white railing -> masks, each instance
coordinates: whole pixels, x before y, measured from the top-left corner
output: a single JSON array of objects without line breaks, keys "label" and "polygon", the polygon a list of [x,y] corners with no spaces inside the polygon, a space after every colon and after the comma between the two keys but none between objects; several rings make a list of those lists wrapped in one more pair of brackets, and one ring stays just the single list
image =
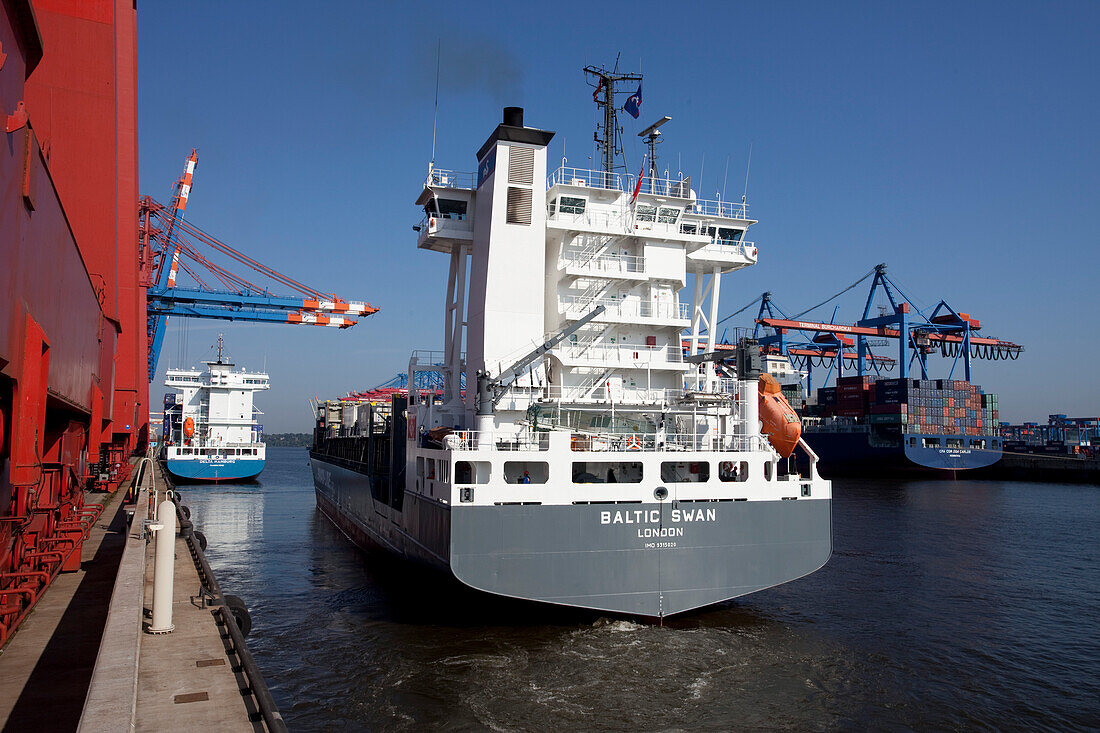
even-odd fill
[{"label": "white railing", "polygon": [[697,255],[701,253],[705,253],[723,256],[741,256],[750,259],[757,257],[757,249],[754,242],[737,242],[718,240],[712,242],[697,250],[690,254]]},{"label": "white railing", "polygon": [[443,442],[444,446],[452,451],[467,450],[530,451],[547,451],[549,447],[549,433],[545,432],[532,433],[531,431],[523,430],[515,432],[463,430],[453,432],[444,437]]},{"label": "white railing", "polygon": [[759,435],[752,436],[741,434],[719,434],[712,432],[703,434],[680,434],[676,433],[661,435],[650,433],[573,433],[571,443],[573,451],[616,452],[699,451],[742,452],[765,450],[766,446],[763,437]]},{"label": "white railing", "polygon": [[548,186],[559,185],[568,185],[624,191],[633,177],[626,174],[614,173],[569,167],[560,167],[549,176]]},{"label": "white railing", "polygon": [[464,172],[442,169],[432,169],[429,173],[426,179],[426,185],[431,186],[444,186],[456,189],[467,189],[472,190],[476,188],[477,173]]},{"label": "white railing", "polygon": [[683,351],[681,347],[669,346],[647,346],[639,344],[610,344],[577,342],[564,345],[555,349],[564,359],[577,360],[587,360],[611,363],[635,364],[640,363],[683,364]]},{"label": "white railing", "polygon": [[689,320],[690,307],[688,304],[604,298],[596,298],[588,296],[561,296],[560,301],[565,310],[567,316],[583,315],[602,304],[605,308],[605,315],[623,318],[630,318],[664,320]]},{"label": "white railing", "polygon": [[748,207],[747,203],[716,200],[696,200],[685,209],[686,213],[723,218],[738,219],[746,219],[748,215]]},{"label": "white railing", "polygon": [[598,385],[560,386],[551,386],[543,389],[547,399],[558,400],[568,403],[584,403],[588,402],[638,405],[639,404],[653,404],[672,403],[677,401],[685,394],[683,389],[640,388],[623,385],[602,383]]},{"label": "white railing", "polygon": [[[548,176],[548,187],[556,185],[567,185],[633,192],[637,179],[637,175],[625,173],[606,173],[602,171],[569,167],[561,167]],[[640,193],[654,194],[666,197],[690,198],[690,189],[686,179],[678,179],[643,176]]]},{"label": "white railing", "polygon": [[645,259],[640,256],[611,253],[595,256],[590,253],[572,251],[564,253],[562,259],[565,266],[579,268],[588,272],[614,274],[627,274],[634,273],[643,274],[645,270]]}]

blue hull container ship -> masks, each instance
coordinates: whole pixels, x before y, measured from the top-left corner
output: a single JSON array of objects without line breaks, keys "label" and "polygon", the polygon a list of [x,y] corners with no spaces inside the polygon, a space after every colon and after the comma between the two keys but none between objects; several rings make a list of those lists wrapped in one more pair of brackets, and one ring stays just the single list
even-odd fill
[{"label": "blue hull container ship", "polygon": [[177,480],[201,482],[250,481],[261,473],[265,465],[266,447],[262,440],[262,427],[254,419],[253,392],[269,389],[268,374],[234,370],[234,364],[222,359],[222,340],[219,335],[218,360],[207,364],[207,370],[167,370],[165,385],[176,390],[166,394],[162,436],[164,444],[163,457],[167,469]]}]

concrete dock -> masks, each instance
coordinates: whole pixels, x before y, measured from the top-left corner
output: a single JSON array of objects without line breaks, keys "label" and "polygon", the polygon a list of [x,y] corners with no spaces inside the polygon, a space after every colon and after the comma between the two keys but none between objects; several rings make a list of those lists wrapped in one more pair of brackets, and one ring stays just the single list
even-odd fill
[{"label": "concrete dock", "polygon": [[[269,700],[266,718],[261,712],[259,688],[267,690],[238,634],[230,632],[225,621],[231,617],[216,610],[215,580],[202,578],[198,556],[182,533],[175,533],[174,580],[172,611],[173,631],[161,635],[147,632],[152,608],[155,543],[146,528],[150,505],[145,491],[138,491],[135,504],[123,506],[121,489],[116,496],[105,496],[106,506],[84,546],[82,571],[60,576],[0,655],[0,721],[3,731],[46,730],[55,731],[82,730],[189,731],[197,729],[228,731],[260,731],[285,728]],[[167,485],[158,465],[150,460],[148,468],[162,499]]]}]

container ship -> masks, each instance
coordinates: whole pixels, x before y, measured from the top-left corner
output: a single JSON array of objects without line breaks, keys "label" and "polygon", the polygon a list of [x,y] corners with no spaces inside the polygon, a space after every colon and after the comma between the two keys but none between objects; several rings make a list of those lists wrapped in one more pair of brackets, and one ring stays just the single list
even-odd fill
[{"label": "container ship", "polygon": [[[504,118],[477,152],[476,175],[430,168],[421,196],[417,247],[449,257],[443,349],[412,353],[406,390],[383,402],[320,402],[311,457],[318,509],[357,544],[433,566],[475,589],[502,596],[643,617],[662,618],[794,580],[818,569],[831,557],[831,483],[817,475],[815,454],[798,435],[798,419],[760,372],[760,347],[748,339],[718,355],[714,334],[700,335],[717,307],[722,277],[755,264],[759,252],[744,236],[752,223],[744,203],[698,200],[688,178],[660,179],[651,149],[649,175],[632,176],[614,170],[616,82],[628,78],[589,66],[604,121],[602,170],[563,167],[547,174],[547,146],[554,133],[525,126],[520,108],[505,108]],[[804,473],[791,472],[784,457],[797,450],[807,455]],[[737,359],[736,380],[719,376],[719,356]],[[416,374],[440,374],[441,389],[419,390]],[[693,304],[679,302],[689,273],[696,277]],[[693,333],[687,357],[681,346],[681,331]]]},{"label": "container ship", "polygon": [[961,380],[889,379],[853,376],[839,378],[837,386],[817,389],[816,404],[807,404],[802,415],[805,438],[821,458],[821,470],[826,475],[871,475],[876,476],[963,471],[991,466],[1001,458],[1002,439],[997,430],[999,417],[997,395],[983,392],[979,386]]},{"label": "container ship", "polygon": [[102,506],[85,500],[87,490],[114,491],[130,476],[130,456],[144,449],[148,436],[148,382],[146,376],[146,319],[142,253],[138,245],[137,182],[136,17],[134,3],[0,0],[0,146],[0,557],[0,647],[5,644],[59,572],[80,569],[83,539]]},{"label": "container ship", "polygon": [[223,337],[219,335],[217,360],[205,362],[207,371],[167,369],[165,385],[177,391],[166,394],[162,434],[164,464],[174,477],[186,481],[215,482],[252,480],[262,472],[266,457],[266,447],[262,439],[262,427],[254,418],[253,394],[270,388],[268,374],[234,369],[234,363],[223,360]]}]

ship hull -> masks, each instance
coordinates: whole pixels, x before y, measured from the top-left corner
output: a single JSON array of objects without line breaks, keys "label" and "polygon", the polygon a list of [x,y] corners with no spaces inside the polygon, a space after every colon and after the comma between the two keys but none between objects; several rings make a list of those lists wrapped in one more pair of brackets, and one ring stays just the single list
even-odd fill
[{"label": "ship hull", "polygon": [[[807,432],[803,436],[820,458],[819,468],[823,476],[830,478],[836,476],[853,476],[902,477],[911,475],[930,476],[950,476],[954,472],[982,468],[995,464],[1001,457],[1001,450],[961,447],[946,447],[947,439],[958,439],[966,446],[973,438],[969,436],[906,434],[904,441],[894,445],[872,445],[867,432]],[[937,439],[940,445],[926,448],[925,438]]]},{"label": "ship hull", "polygon": [[380,549],[445,570],[467,586],[497,595],[636,616],[663,617],[724,601],[805,576],[823,566],[831,554],[831,499],[795,499],[783,501],[663,502],[628,504],[451,506],[406,491],[400,513],[376,499],[367,475],[312,453],[318,508],[358,545],[368,549]]},{"label": "ship hull", "polygon": [[219,460],[218,459],[196,460],[166,459],[165,466],[174,478],[185,481],[200,482],[221,482],[244,481],[255,479],[263,470],[266,462],[262,459]]}]

